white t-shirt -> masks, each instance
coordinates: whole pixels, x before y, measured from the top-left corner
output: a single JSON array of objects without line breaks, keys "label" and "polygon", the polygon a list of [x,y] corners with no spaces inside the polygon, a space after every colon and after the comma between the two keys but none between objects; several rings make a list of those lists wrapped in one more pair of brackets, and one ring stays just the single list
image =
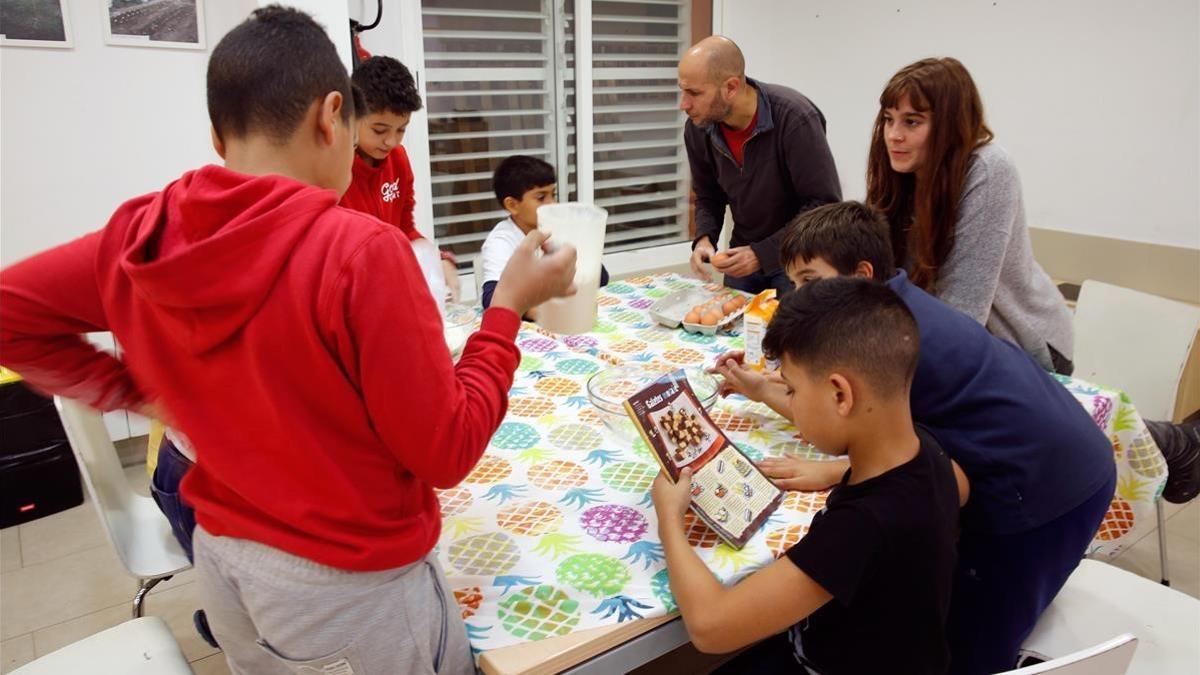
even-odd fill
[{"label": "white t-shirt", "polygon": [[506,265],[525,235],[511,218],[506,218],[495,225],[483,244],[479,257],[482,273],[482,279],[481,284],[498,281]]}]

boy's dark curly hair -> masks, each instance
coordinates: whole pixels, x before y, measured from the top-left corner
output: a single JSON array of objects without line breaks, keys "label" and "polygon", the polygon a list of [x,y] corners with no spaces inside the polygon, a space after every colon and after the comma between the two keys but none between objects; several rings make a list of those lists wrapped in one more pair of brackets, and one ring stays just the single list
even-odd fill
[{"label": "boy's dark curly hair", "polygon": [[422,100],[417,90],[415,80],[408,68],[396,59],[385,56],[373,56],[360,63],[352,75],[352,81],[362,92],[366,108],[357,112],[358,116],[386,111],[399,115],[409,114],[422,108]]}]

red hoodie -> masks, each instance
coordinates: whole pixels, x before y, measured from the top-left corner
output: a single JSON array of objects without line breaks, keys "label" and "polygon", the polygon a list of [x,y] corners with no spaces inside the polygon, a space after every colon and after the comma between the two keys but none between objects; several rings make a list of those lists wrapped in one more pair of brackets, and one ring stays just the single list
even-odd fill
[{"label": "red hoodie", "polygon": [[[434,546],[440,530],[439,506],[431,487],[453,487],[471,471],[504,415],[519,352],[513,342],[520,322],[512,311],[490,309],[455,367],[445,344],[440,318],[406,238],[380,220],[337,206],[337,194],[279,176],[253,177],[210,165],[185,175],[159,192],[134,199],[121,206],[104,229],[0,271],[0,360],[35,386],[107,410],[157,402],[195,447],[199,461],[183,482],[184,497],[196,507],[198,523],[212,534],[251,539],[330,566],[354,570],[382,570],[418,560]],[[121,361],[93,349],[79,334],[110,329],[125,350]]]},{"label": "red hoodie", "polygon": [[341,199],[341,205],[376,217],[399,228],[410,241],[423,237],[415,228],[414,213],[415,206],[414,175],[404,146],[396,146],[376,168],[356,153],[353,164],[351,184]]}]

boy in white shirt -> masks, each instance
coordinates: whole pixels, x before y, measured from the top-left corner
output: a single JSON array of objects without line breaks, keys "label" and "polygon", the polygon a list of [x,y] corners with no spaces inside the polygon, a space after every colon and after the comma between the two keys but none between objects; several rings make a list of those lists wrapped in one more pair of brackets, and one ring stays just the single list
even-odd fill
[{"label": "boy in white shirt", "polygon": [[[556,178],[553,166],[538,158],[522,155],[514,155],[503,160],[494,172],[493,186],[498,202],[509,213],[509,217],[497,223],[486,239],[480,252],[477,273],[483,273],[480,300],[483,307],[488,308],[496,284],[509,259],[527,233],[537,228],[537,207],[556,203]],[[608,272],[602,264],[600,286],[606,286],[609,280]],[[525,318],[536,321],[536,308],[528,311]]]}]

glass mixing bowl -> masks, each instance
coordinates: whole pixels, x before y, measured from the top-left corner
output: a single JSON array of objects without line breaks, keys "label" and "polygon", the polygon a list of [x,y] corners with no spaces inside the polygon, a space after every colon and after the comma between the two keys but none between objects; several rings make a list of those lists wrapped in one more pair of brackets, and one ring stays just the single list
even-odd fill
[{"label": "glass mixing bowl", "polygon": [[[624,407],[625,400],[664,375],[679,369],[677,367],[657,366],[639,363],[629,363],[610,367],[595,374],[587,381],[588,398],[608,428],[628,440],[633,441],[641,437],[628,415]],[[702,369],[695,367],[683,369],[691,387],[705,410],[709,410],[717,400],[719,385],[716,378]]]}]

